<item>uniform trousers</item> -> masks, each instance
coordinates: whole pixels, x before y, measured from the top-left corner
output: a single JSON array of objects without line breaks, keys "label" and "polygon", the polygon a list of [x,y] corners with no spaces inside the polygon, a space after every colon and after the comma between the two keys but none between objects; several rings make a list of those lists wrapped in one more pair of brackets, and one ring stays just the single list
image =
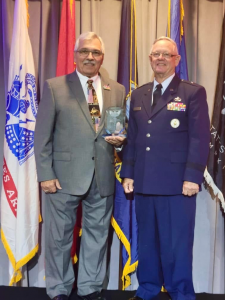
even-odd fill
[{"label": "uniform trousers", "polygon": [[192,258],[194,234],[196,203],[196,196],[187,197],[183,195],[163,196],[135,194],[137,222],[138,224],[138,252],[139,262],[137,272],[139,286],[136,295],[146,300],[154,299],[161,290],[163,284],[173,300],[192,300],[196,299],[192,280]]},{"label": "uniform trousers", "polygon": [[76,220],[76,213],[80,201],[82,201],[82,232],[79,256],[78,275],[77,283],[79,295],[86,295],[97,291],[101,291],[106,271],[106,259],[108,231],[112,212],[113,202],[113,195],[106,197],[101,197],[99,193],[94,175],[90,188],[85,195],[79,196],[64,194],[59,191],[53,194],[47,194],[45,205],[46,212],[45,229],[45,243],[46,285],[47,293],[51,299],[60,294],[70,295],[74,281],[74,273],[71,255],[71,250],[73,239],[73,231]]}]

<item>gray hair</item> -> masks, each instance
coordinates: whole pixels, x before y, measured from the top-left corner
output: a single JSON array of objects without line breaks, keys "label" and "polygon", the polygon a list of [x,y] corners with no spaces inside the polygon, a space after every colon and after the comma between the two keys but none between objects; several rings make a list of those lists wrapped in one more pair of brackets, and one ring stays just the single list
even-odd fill
[{"label": "gray hair", "polygon": [[171,42],[173,44],[175,53],[178,54],[179,54],[178,51],[177,45],[175,41],[174,40],[170,38],[165,36],[162,36],[158,38],[154,41],[152,46],[151,49],[150,54],[152,51],[153,45],[157,43],[158,41],[165,40]]},{"label": "gray hair", "polygon": [[101,37],[99,36],[94,32],[85,32],[80,35],[76,41],[74,51],[77,51],[79,47],[80,41],[86,40],[90,40],[97,39],[100,41],[101,45],[101,50],[104,55],[105,51],[105,48],[104,43]]}]

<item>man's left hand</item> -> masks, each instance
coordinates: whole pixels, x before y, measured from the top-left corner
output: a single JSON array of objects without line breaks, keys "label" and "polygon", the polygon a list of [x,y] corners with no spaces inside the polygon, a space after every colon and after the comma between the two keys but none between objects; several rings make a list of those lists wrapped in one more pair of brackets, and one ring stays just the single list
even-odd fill
[{"label": "man's left hand", "polygon": [[184,181],[183,185],[183,189],[182,194],[189,196],[191,196],[197,194],[199,191],[199,185],[195,183],[187,181]]},{"label": "man's left hand", "polygon": [[108,136],[104,138],[106,139],[105,140],[109,143],[116,147],[120,147],[124,142],[126,138],[125,137],[117,136]]}]

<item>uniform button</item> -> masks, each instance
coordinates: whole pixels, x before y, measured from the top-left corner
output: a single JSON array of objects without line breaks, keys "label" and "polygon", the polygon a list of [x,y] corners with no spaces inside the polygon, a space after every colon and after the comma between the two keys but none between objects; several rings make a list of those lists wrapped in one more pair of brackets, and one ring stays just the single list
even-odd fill
[{"label": "uniform button", "polygon": [[147,146],[146,151],[150,151],[150,147],[148,147]]},{"label": "uniform button", "polygon": [[148,123],[151,124],[153,122],[150,120],[148,120]]},{"label": "uniform button", "polygon": [[92,160],[94,160],[94,157],[92,157]]},{"label": "uniform button", "polygon": [[146,137],[150,137],[150,134],[148,133],[147,132]]}]

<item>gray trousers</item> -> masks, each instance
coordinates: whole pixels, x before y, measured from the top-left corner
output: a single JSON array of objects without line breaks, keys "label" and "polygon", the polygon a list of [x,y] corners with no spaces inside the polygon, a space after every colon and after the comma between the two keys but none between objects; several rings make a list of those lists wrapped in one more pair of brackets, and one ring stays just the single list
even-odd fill
[{"label": "gray trousers", "polygon": [[78,278],[77,282],[79,295],[86,295],[97,291],[101,291],[106,271],[106,259],[108,231],[113,207],[113,195],[102,198],[99,193],[94,175],[90,188],[85,195],[79,196],[64,194],[60,192],[53,194],[47,194],[45,205],[46,212],[45,229],[45,244],[46,284],[47,293],[51,299],[60,294],[70,295],[74,281],[74,273],[71,255],[71,250],[73,239],[73,231],[76,220],[76,212],[80,201],[82,201],[82,233],[78,265]]}]

